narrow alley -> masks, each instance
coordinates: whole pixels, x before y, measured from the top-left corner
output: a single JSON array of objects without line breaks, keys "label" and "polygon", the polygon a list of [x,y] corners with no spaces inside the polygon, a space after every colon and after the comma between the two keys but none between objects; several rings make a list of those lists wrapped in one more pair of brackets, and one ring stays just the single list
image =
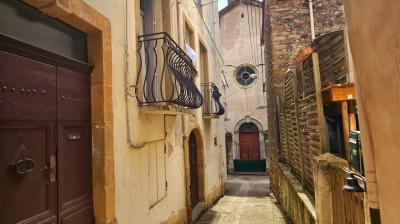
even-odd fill
[{"label": "narrow alley", "polygon": [[289,224],[400,224],[400,174],[400,115],[400,0],[101,0],[0,0],[0,224]]},{"label": "narrow alley", "polygon": [[288,223],[279,208],[274,198],[269,194],[269,180],[267,176],[257,175],[252,176],[248,175],[235,175],[230,177],[229,175],[226,183],[225,196],[223,197],[196,222],[196,224],[251,224],[266,223],[283,224]]}]

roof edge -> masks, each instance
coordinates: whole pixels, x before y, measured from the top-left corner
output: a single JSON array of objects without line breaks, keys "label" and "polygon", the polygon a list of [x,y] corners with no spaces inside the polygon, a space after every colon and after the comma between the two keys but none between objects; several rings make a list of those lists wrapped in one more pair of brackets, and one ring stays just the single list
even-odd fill
[{"label": "roof edge", "polygon": [[230,4],[225,7],[219,11],[219,15],[220,17],[222,16],[241,3],[248,5],[254,6],[257,7],[263,8],[263,1],[251,0],[235,0]]}]

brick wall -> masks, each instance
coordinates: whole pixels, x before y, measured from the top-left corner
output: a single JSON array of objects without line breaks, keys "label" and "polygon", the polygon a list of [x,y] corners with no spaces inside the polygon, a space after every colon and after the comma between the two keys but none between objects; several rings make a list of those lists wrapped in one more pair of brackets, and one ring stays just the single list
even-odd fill
[{"label": "brick wall", "polygon": [[[305,0],[271,0],[267,3],[269,5],[271,37],[272,57],[272,72],[274,84],[279,94],[281,94],[284,83],[284,77],[288,69],[294,67],[294,57],[298,50],[311,42],[311,34],[309,10],[309,3]],[[316,37],[332,31],[343,29],[345,24],[343,9],[343,0],[318,0],[313,2],[314,8],[314,16]]]}]

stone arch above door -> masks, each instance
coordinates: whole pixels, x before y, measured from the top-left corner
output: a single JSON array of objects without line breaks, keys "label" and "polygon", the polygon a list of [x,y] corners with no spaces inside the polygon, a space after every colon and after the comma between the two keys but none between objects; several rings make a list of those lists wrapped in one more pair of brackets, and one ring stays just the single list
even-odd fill
[{"label": "stone arch above door", "polygon": [[260,159],[262,160],[266,159],[266,151],[264,135],[264,130],[262,124],[257,120],[248,116],[247,116],[242,119],[238,121],[236,125],[235,125],[233,137],[233,151],[232,156],[233,156],[232,160],[234,160],[239,159],[240,155],[238,154],[240,153],[239,148],[239,129],[243,124],[248,123],[252,123],[256,125],[258,129],[259,136],[260,150]]},{"label": "stone arch above door", "polygon": [[256,125],[259,131],[259,132],[263,132],[264,130],[261,123],[257,120],[253,118],[249,117],[251,116],[246,116],[246,117],[237,122],[237,125],[236,123],[234,131],[235,133],[239,132],[239,129],[242,124],[247,123],[252,123]]}]

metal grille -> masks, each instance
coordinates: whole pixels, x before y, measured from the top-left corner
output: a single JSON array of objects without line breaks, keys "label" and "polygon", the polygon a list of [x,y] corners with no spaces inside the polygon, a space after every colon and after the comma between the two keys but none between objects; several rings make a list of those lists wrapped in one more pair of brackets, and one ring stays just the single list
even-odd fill
[{"label": "metal grille", "polygon": [[203,109],[203,115],[208,116],[219,116],[224,114],[225,110],[219,99],[222,96],[218,88],[214,83],[211,82],[207,83],[202,83],[204,100]]},{"label": "metal grille", "polygon": [[135,89],[137,99],[141,105],[150,105],[162,103],[168,104],[172,104],[186,108],[199,108],[203,103],[203,98],[194,81],[197,72],[191,60],[172,38],[166,32],[157,33],[139,36],[138,47],[139,63],[138,76]]}]

